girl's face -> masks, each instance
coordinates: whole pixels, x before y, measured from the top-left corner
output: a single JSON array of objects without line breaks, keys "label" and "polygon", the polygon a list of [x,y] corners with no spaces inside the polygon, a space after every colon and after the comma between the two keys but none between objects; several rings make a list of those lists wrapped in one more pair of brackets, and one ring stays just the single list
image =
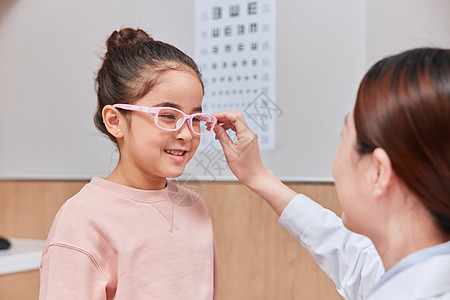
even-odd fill
[{"label": "girl's face", "polygon": [[374,223],[375,211],[371,205],[369,189],[367,185],[367,178],[370,155],[365,155],[361,156],[356,149],[356,131],[353,116],[353,112],[346,117],[345,125],[342,134],[342,141],[335,155],[332,166],[332,171],[339,200],[343,210],[342,219],[345,226],[356,233],[369,234]]},{"label": "girl's face", "polygon": [[[163,180],[180,176],[196,151],[200,142],[200,136],[193,133],[189,128],[187,122],[177,131],[166,131],[157,127],[154,122],[155,115],[141,112],[132,112],[127,125],[127,129],[122,142],[119,146],[120,150],[120,163],[135,176],[153,181]],[[201,112],[202,108],[203,91],[201,83],[195,71],[188,69],[166,71],[160,78],[159,83],[155,85],[147,95],[134,104],[143,106],[156,107],[174,107],[188,114]]]}]

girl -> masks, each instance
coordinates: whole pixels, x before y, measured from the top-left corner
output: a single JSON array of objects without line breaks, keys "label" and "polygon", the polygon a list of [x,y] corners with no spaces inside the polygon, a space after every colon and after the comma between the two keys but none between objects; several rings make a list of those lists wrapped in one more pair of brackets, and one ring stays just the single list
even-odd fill
[{"label": "girl", "polygon": [[[94,119],[96,127],[117,145],[120,155],[116,168],[106,179],[94,178],[82,190],[63,205],[54,220],[42,258],[40,299],[212,299],[214,295],[215,258],[212,225],[204,202],[194,193],[172,183],[166,179],[180,176],[199,145],[200,136],[211,133],[216,121],[215,117],[202,113],[203,86],[198,68],[192,59],[173,46],[153,39],[141,29],[124,28],[118,32],[114,31],[107,41],[107,51],[96,79],[98,99],[98,107]],[[177,207],[176,203],[186,203],[186,197],[192,200],[190,206]]]},{"label": "girl", "polygon": [[[246,185],[267,201],[280,216],[280,222],[293,236],[297,238],[317,262],[334,281],[340,293],[347,299],[360,299],[377,300],[450,299],[450,81],[450,49],[416,49],[381,60],[370,69],[362,80],[353,112],[347,116],[341,144],[336,154],[332,168],[336,188],[343,211],[342,220],[304,195],[299,195],[279,181],[270,170],[265,169],[260,159],[256,135],[249,130],[241,114],[232,111],[215,114],[223,125],[215,127],[216,135],[222,145],[230,167],[236,176]],[[230,128],[236,131],[238,139],[234,144],[224,131]]]}]

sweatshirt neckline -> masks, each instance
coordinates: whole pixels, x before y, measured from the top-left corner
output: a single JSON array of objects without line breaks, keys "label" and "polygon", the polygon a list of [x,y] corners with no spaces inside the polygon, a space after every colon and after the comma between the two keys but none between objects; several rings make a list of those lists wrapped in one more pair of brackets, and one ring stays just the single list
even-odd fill
[{"label": "sweatshirt neckline", "polygon": [[93,185],[99,187],[117,195],[135,200],[149,202],[155,202],[168,200],[168,191],[173,189],[173,183],[168,180],[165,189],[155,190],[145,190],[134,188],[114,182],[98,177],[93,177],[89,183]]}]

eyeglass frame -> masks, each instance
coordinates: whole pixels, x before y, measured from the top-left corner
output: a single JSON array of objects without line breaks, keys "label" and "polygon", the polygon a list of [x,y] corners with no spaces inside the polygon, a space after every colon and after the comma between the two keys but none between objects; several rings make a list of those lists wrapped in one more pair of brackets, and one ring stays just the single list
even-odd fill
[{"label": "eyeglass frame", "polygon": [[[204,136],[211,134],[215,125],[217,124],[217,118],[211,114],[201,113],[197,113],[189,115],[180,110],[176,108],[170,107],[155,107],[141,106],[129,104],[113,104],[112,106],[116,108],[132,111],[138,111],[146,113],[150,113],[155,115],[154,122],[157,127],[163,130],[168,131],[176,131],[180,129],[187,120],[190,120],[187,123],[189,128],[193,133],[197,135]],[[174,129],[170,129],[162,127],[158,124],[158,117],[160,110],[164,109],[174,110],[180,113],[183,117],[182,122]],[[213,121],[211,128],[207,133],[198,133],[194,131],[192,124],[192,119],[200,115],[205,115],[211,117]],[[177,123],[180,121],[178,119]]]}]

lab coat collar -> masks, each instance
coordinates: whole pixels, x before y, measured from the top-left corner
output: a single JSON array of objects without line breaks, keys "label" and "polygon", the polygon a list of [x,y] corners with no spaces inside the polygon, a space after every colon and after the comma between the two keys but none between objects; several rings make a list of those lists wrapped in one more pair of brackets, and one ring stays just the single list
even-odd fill
[{"label": "lab coat collar", "polygon": [[390,299],[406,299],[410,300],[415,299],[426,299],[449,293],[447,298],[443,299],[450,299],[450,242],[449,242],[422,250],[412,254],[401,261],[385,274],[376,285],[374,289],[367,300]]}]

